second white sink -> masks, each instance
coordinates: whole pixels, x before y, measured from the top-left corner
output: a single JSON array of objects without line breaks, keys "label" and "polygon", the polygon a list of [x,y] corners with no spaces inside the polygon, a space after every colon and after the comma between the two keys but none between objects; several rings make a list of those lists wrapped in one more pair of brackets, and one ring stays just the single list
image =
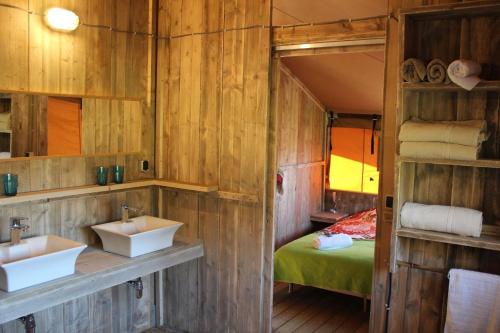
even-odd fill
[{"label": "second white sink", "polygon": [[97,225],[91,227],[98,234],[102,241],[104,250],[108,252],[114,253],[129,257],[133,257],[160,250],[172,246],[174,234],[184,223],[148,216],[142,216],[131,219],[128,223],[119,221]]}]

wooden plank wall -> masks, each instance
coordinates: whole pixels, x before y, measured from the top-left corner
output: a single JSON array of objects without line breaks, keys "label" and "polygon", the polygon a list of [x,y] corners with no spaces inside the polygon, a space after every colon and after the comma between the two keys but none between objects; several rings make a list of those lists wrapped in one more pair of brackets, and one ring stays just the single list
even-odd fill
[{"label": "wooden plank wall", "polygon": [[326,119],[325,106],[321,104],[303,84],[281,61],[277,60],[272,64],[277,67],[273,78],[273,107],[272,111],[276,116],[277,157],[278,170],[284,175],[283,193],[277,193],[275,200],[275,249],[303,235],[312,230],[313,226],[310,220],[310,214],[321,210],[322,206],[324,183],[324,171]]},{"label": "wooden plank wall", "polygon": [[142,142],[142,117],[141,102],[137,101],[116,100],[89,98],[82,99],[82,130],[81,134],[82,150],[82,154],[123,153],[136,153],[141,152]]},{"label": "wooden plank wall", "polygon": [[[161,191],[159,206],[161,216],[176,219],[186,224],[178,235],[186,239],[200,238],[204,241],[205,255],[203,259],[170,269],[164,275],[165,318],[167,327],[190,332],[256,332],[270,329],[270,319],[262,308],[270,309],[270,277],[263,274],[270,271],[271,259],[264,257],[265,227],[264,210],[270,55],[270,29],[266,26],[270,25],[270,1],[161,0],[159,5],[158,34],[157,143],[158,176],[169,180],[216,184],[233,199],[218,199],[209,195],[165,190]],[[244,201],[245,193],[257,195],[258,203]]]},{"label": "wooden plank wall", "polygon": [[[381,218],[378,220],[376,246],[376,261],[375,265],[370,332],[384,332],[385,307],[387,292],[387,273],[389,269],[391,234],[394,209],[385,206],[387,197],[394,195],[394,163],[397,131],[396,124],[397,101],[399,76],[399,45],[401,37],[398,31],[398,21],[394,18],[390,18],[387,28],[385,87],[385,97],[383,119],[383,136],[382,163],[380,189],[381,198],[380,203]],[[391,305],[390,331],[396,332],[407,331],[417,331],[426,332],[439,331],[442,321],[436,318],[441,315],[441,305],[437,300],[442,300],[443,289],[435,290],[435,286],[440,286],[445,279],[444,274],[418,271],[414,269],[400,267],[400,274],[393,276],[393,289],[410,291],[409,298],[402,300],[397,297],[406,297],[405,293],[397,293],[393,299],[398,305]],[[448,246],[422,241],[408,241],[400,247],[407,250],[411,248],[412,253],[406,252],[408,261],[430,266],[435,268],[452,265],[474,269],[478,268],[478,251],[461,247]],[[459,0],[388,0],[388,12],[398,15],[396,10],[444,4],[450,4],[464,2]],[[482,260],[484,266],[491,255],[488,251],[483,251]],[[440,49],[445,53],[449,47]]]},{"label": "wooden plank wall", "polygon": [[[116,163],[126,165],[126,179],[131,180],[154,176],[154,170],[144,174],[138,172],[139,159],[148,158],[154,165],[154,99],[152,82],[154,74],[154,40],[146,35],[112,31],[105,27],[80,26],[77,31],[69,34],[52,32],[42,22],[43,18],[40,14],[49,6],[61,6],[75,11],[84,23],[98,25],[109,25],[116,29],[153,32],[153,1],[112,0],[108,1],[10,0],[3,3],[34,11],[33,15],[15,8],[0,7],[0,33],[2,73],[0,77],[0,90],[10,92],[42,93],[49,95],[79,96],[89,98],[105,98],[133,101],[140,104],[140,140],[133,138],[141,143],[141,154],[102,154],[86,156],[49,158],[45,157],[25,158],[0,161],[0,173],[15,172],[20,176],[19,191],[24,192],[70,187],[95,183],[95,165],[109,166]],[[152,213],[155,206],[151,190],[142,189],[104,194],[5,206],[0,207],[0,241],[8,241],[8,217],[15,215],[31,217],[29,235],[51,233],[90,243],[95,240],[95,235],[89,231],[89,225],[118,219],[120,202],[127,201],[131,206],[143,208],[145,213]],[[35,314],[38,332],[140,332],[152,326],[154,322],[152,305],[154,301],[153,276],[146,276],[144,280],[145,290],[143,299],[137,300],[127,286],[121,285]],[[0,326],[0,332],[25,332],[19,322],[13,321]]]}]

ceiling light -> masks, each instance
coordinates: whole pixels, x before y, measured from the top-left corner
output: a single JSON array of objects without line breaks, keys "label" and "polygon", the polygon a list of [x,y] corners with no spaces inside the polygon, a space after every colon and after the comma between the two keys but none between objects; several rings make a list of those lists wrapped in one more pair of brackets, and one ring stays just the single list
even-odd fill
[{"label": "ceiling light", "polygon": [[80,23],[79,18],[75,13],[69,10],[57,7],[53,7],[46,10],[45,15],[45,21],[48,26],[52,29],[58,31],[66,32],[73,31],[78,27]]}]

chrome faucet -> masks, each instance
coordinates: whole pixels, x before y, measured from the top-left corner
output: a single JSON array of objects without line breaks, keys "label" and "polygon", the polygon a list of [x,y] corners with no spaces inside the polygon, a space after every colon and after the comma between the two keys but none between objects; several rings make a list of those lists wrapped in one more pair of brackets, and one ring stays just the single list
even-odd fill
[{"label": "chrome faucet", "polygon": [[23,217],[11,217],[10,220],[11,224],[10,227],[10,231],[11,245],[15,245],[20,244],[21,240],[21,233],[26,231],[30,228],[29,227],[28,225],[21,224],[21,221],[25,220],[29,220],[29,218]]},{"label": "chrome faucet", "polygon": [[121,222],[125,223],[126,222],[131,222],[131,221],[129,217],[129,211],[130,211],[138,213],[140,212],[140,210],[136,208],[129,207],[127,203],[122,203],[121,206]]}]

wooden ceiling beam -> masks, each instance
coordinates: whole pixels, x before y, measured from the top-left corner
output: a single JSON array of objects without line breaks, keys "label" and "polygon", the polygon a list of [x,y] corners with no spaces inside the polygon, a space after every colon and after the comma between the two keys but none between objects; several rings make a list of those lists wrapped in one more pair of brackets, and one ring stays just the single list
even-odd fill
[{"label": "wooden ceiling beam", "polygon": [[272,35],[273,47],[278,47],[287,45],[315,43],[326,43],[346,41],[367,40],[371,40],[385,38],[387,18],[383,17],[373,18],[327,23],[304,25],[274,27]]}]

